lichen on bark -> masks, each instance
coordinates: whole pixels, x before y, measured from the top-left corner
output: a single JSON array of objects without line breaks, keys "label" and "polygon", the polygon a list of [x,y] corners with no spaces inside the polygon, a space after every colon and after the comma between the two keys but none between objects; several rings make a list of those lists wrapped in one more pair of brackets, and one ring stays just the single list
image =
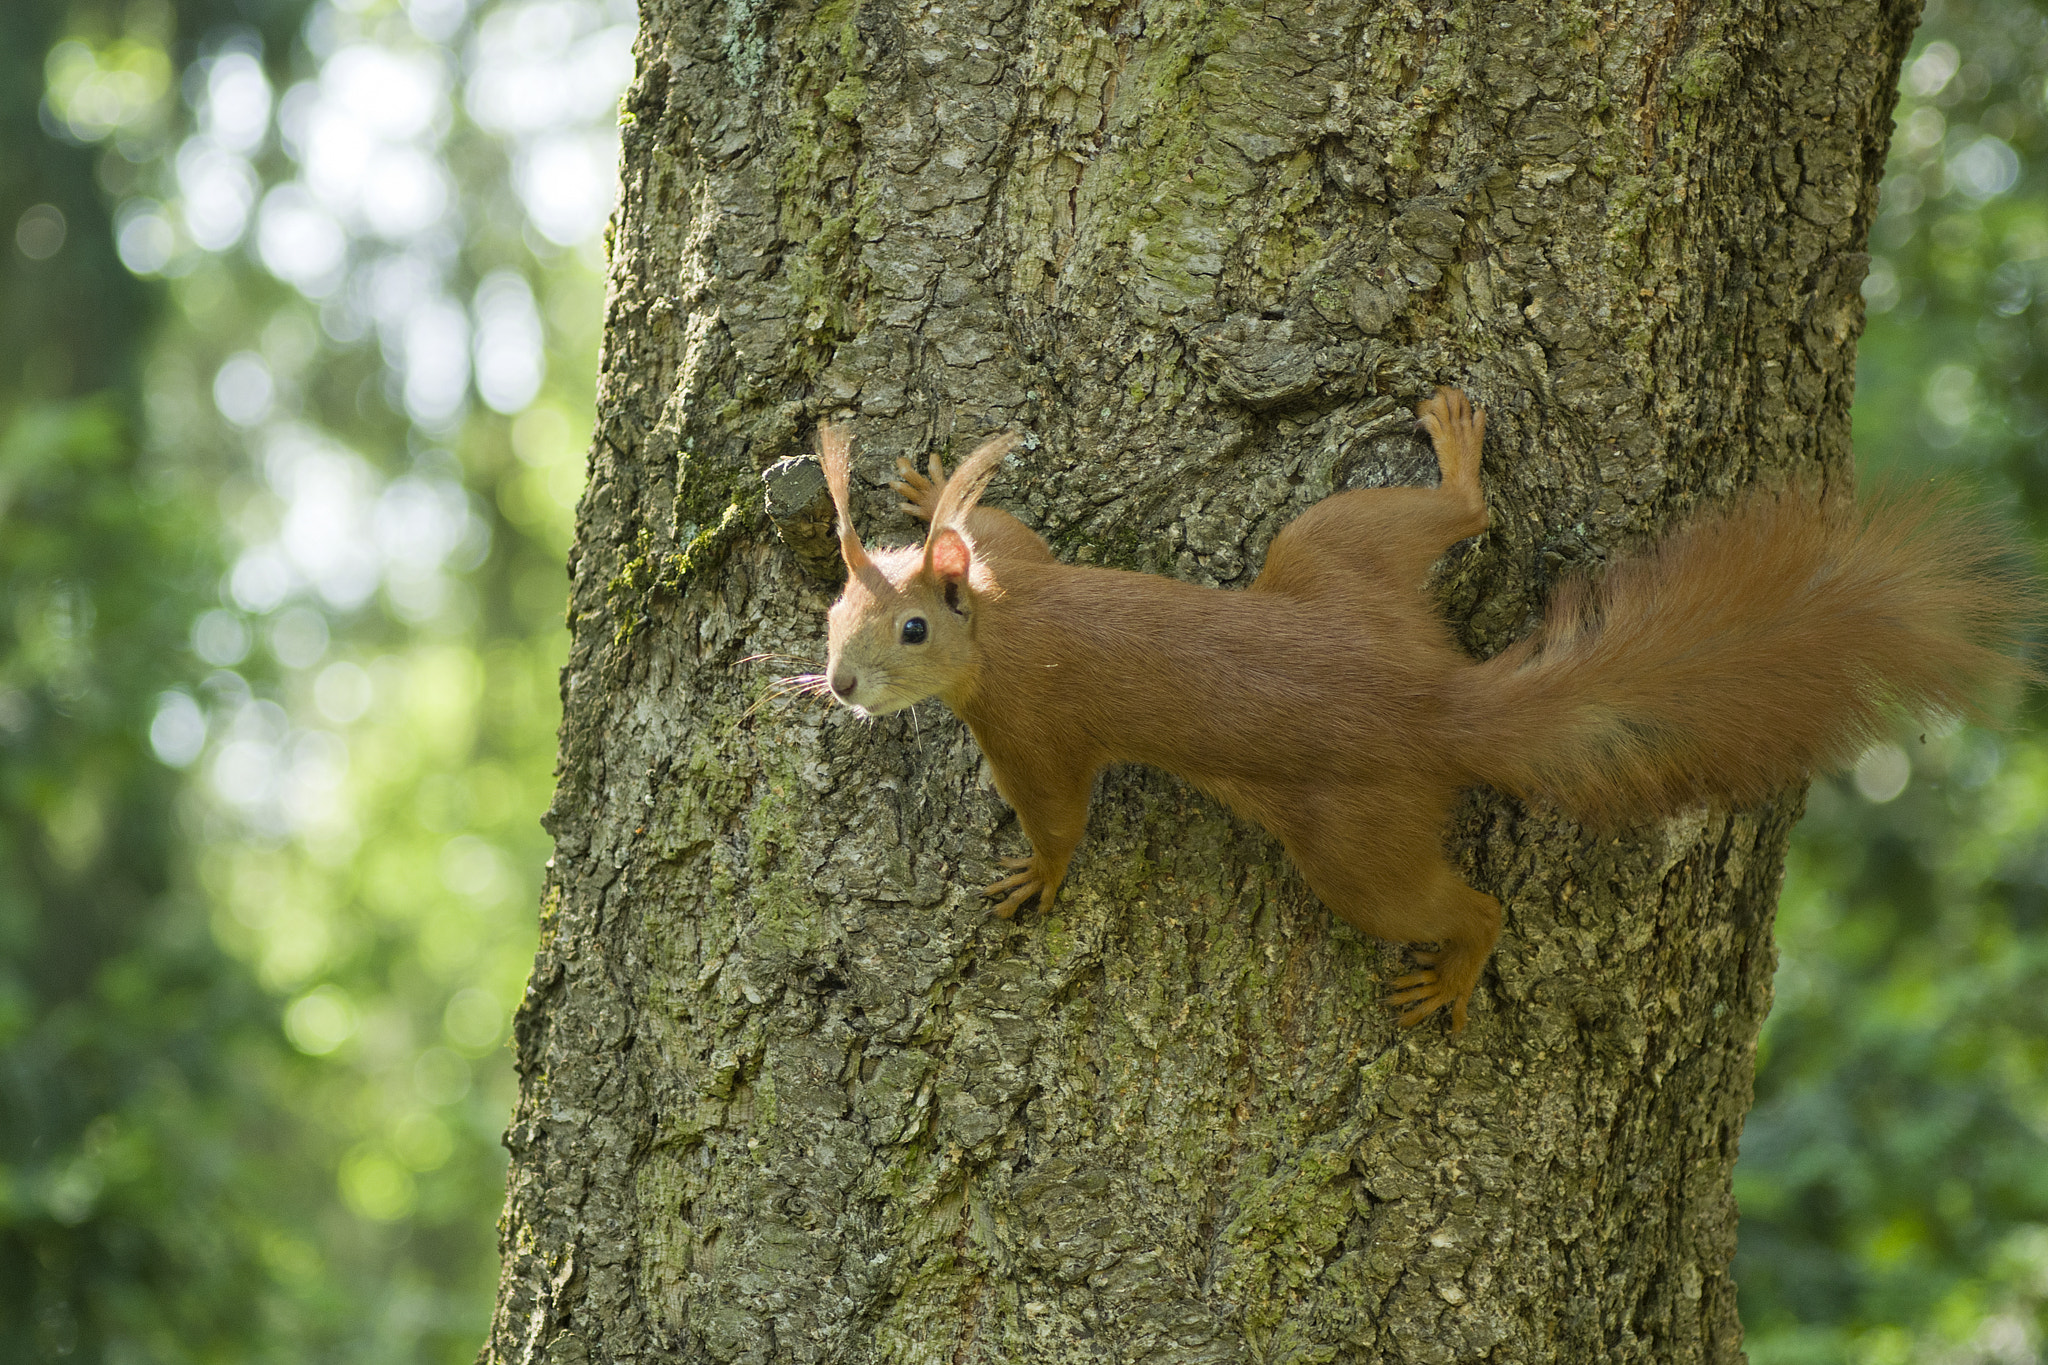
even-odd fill
[{"label": "lichen on bark", "polygon": [[580,514],[547,927],[516,1033],[521,1076],[491,1361],[1717,1361],[1737,1358],[1730,1178],[1771,971],[1770,910],[1798,799],[1611,836],[1479,791],[1446,836],[1463,870],[1504,902],[1507,927],[1463,1035],[1397,1031],[1378,997],[1405,955],[1332,921],[1267,836],[1162,773],[1111,771],[1060,905],[999,922],[973,892],[1021,839],[960,724],[935,706],[873,723],[768,693],[771,677],[817,667],[832,584],[815,510],[776,502],[817,420],[857,421],[856,512],[871,543],[911,536],[883,486],[888,465],[1013,425],[1032,437],[993,493],[1070,558],[1242,587],[1280,526],[1332,490],[1434,476],[1407,414],[1436,383],[1461,384],[1488,408],[1488,535],[1446,556],[1437,591],[1470,648],[1486,654],[1525,632],[1549,585],[1754,480],[1846,478],[1858,283],[1912,4],[1457,4],[1139,0],[1113,5],[645,0],[624,153],[590,485]]}]

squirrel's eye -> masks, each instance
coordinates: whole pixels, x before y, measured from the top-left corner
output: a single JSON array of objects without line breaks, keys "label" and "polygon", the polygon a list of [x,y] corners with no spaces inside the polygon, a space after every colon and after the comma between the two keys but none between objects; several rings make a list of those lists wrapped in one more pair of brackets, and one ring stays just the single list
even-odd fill
[{"label": "squirrel's eye", "polygon": [[923,618],[913,617],[904,622],[901,633],[902,642],[909,645],[923,644],[927,637],[927,623]]}]

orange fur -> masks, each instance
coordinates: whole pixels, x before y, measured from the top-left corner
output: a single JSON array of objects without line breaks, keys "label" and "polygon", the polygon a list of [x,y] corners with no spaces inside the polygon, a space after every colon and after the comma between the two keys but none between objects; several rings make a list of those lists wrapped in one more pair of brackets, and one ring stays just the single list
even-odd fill
[{"label": "orange fur", "polygon": [[[1184,776],[1274,832],[1323,902],[1365,933],[1439,947],[1393,986],[1407,1026],[1446,1006],[1462,1029],[1470,991],[1500,931],[1499,902],[1465,884],[1443,856],[1442,832],[1459,790],[1484,782],[1603,821],[1671,813],[1704,800],[1739,807],[1861,751],[1891,707],[1963,712],[1988,684],[2026,673],[2008,654],[2030,597],[1999,569],[1999,542],[1935,496],[1881,503],[1866,519],[1822,510],[1810,494],[1756,495],[1613,568],[1597,591],[1575,582],[1557,593],[1541,632],[1482,664],[1461,652],[1425,590],[1429,567],[1448,547],[1488,526],[1478,474],[1485,419],[1458,390],[1442,389],[1417,411],[1440,459],[1440,486],[1343,492],[1318,504],[1280,533],[1251,589],[1231,593],[1149,575],[1061,564],[1021,522],[975,502],[1009,442],[985,445],[948,482],[934,457],[929,478],[900,465],[906,509],[932,523],[925,547],[865,553],[852,533],[843,473],[831,483],[854,576],[831,614],[829,681],[842,702],[878,714],[936,695],[967,723],[1033,847],[990,891],[1006,916],[1034,897],[1051,904],[1082,835],[1094,777],[1107,763],[1143,762]],[[966,573],[943,573],[933,559],[959,567],[953,536],[966,544]]]}]

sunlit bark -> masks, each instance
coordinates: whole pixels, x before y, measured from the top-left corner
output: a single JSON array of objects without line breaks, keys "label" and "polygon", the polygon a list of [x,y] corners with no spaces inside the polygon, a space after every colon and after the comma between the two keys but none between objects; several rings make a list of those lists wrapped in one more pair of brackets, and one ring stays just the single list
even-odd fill
[{"label": "sunlit bark", "polygon": [[1109,774],[1057,911],[995,921],[973,891],[1021,841],[961,725],[935,705],[870,725],[805,701],[759,702],[771,678],[821,664],[832,560],[816,479],[792,466],[818,419],[857,420],[856,504],[871,545],[913,534],[879,484],[890,461],[1016,424],[1037,439],[992,492],[1069,557],[1242,586],[1280,525],[1335,488],[1433,475],[1408,413],[1436,383],[1461,384],[1490,410],[1485,481],[1495,530],[1446,559],[1440,596],[1476,653],[1522,634],[1550,581],[1753,479],[1844,475],[1863,248],[1914,5],[1182,3],[643,4],[590,489],[580,517],[554,869],[518,1040],[522,1073],[493,1360],[1721,1361],[1737,1357],[1730,1178],[1772,966],[1770,914],[1797,793],[1760,813],[1684,820],[1619,840],[1479,792],[1447,836],[1460,866],[1505,904],[1506,930],[1462,1035],[1397,1031],[1379,996],[1406,956],[1331,919],[1263,833],[1157,772]]}]

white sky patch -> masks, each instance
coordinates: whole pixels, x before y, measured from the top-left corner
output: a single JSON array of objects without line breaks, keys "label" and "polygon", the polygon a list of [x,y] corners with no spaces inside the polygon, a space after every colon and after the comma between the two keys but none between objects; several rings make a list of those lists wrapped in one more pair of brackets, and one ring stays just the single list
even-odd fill
[{"label": "white sky patch", "polygon": [[208,251],[218,252],[230,248],[242,238],[257,197],[259,182],[247,159],[203,136],[187,139],[176,156],[175,170],[185,226],[194,244]]},{"label": "white sky patch", "polygon": [[378,503],[376,522],[377,541],[389,565],[417,572],[437,571],[465,538],[469,516],[468,494],[452,480],[410,476],[396,480],[385,489]]},{"label": "white sky patch", "polygon": [[191,646],[202,660],[217,667],[231,667],[241,662],[249,652],[251,640],[247,624],[237,612],[226,609],[214,609],[201,614],[195,621],[191,633]]},{"label": "white sky patch", "polygon": [[209,774],[216,794],[232,805],[247,809],[263,806],[273,799],[277,775],[276,751],[272,746],[253,739],[234,739],[221,746],[214,757]]},{"label": "white sky patch", "polygon": [[515,188],[537,230],[559,245],[575,245],[600,232],[616,201],[617,102],[632,74],[633,11],[631,5],[573,0],[530,0],[526,3],[501,5],[482,21],[468,53],[464,103],[475,123],[512,143]]},{"label": "white sky patch", "polygon": [[253,352],[243,351],[229,357],[216,374],[213,391],[216,407],[230,422],[243,427],[255,427],[272,413],[275,397],[275,385],[269,366],[261,356]]},{"label": "white sky patch", "polygon": [[441,268],[420,251],[382,256],[364,273],[359,282],[361,297],[376,327],[382,346],[395,371],[401,368],[405,329],[414,309],[440,294]]},{"label": "white sky patch", "polygon": [[492,271],[480,284],[475,295],[475,375],[478,392],[489,407],[510,416],[524,410],[536,397],[545,374],[545,340],[542,322],[531,288],[517,270]]},{"label": "white sky patch", "polygon": [[1984,200],[2005,193],[2016,183],[2020,172],[2020,159],[2014,149],[2000,138],[1986,135],[1977,139],[1948,160],[1947,171],[1952,183],[1971,199]]},{"label": "white sky patch", "polygon": [[124,266],[136,275],[145,276],[161,273],[171,261],[176,249],[175,231],[161,204],[151,199],[133,199],[121,205],[115,216],[116,250]]},{"label": "white sky patch", "polygon": [[204,98],[200,110],[200,126],[211,140],[226,151],[247,155],[261,146],[268,132],[273,98],[271,85],[259,61],[250,52],[232,51],[215,58],[207,67]]},{"label": "white sky patch", "polygon": [[[449,60],[435,48],[400,50],[372,43],[354,43],[334,52],[323,64],[318,78],[292,86],[281,103],[278,125],[286,152],[299,166],[303,193],[338,225],[358,234],[400,243],[442,223],[453,204],[454,187],[437,154],[451,120]],[[283,276],[298,285],[299,277]]]},{"label": "white sky patch", "polygon": [[191,696],[181,691],[171,691],[161,694],[149,731],[151,747],[160,761],[174,768],[188,767],[198,758],[205,746],[208,728],[203,710]]},{"label": "white sky patch", "polygon": [[[469,21],[469,0],[407,0],[413,38],[402,29],[369,29],[362,4],[330,0],[314,14],[323,58],[317,75],[277,95],[255,54],[234,50],[207,60],[198,96],[199,128],[176,157],[176,213],[141,200],[118,238],[123,259],[137,274],[175,272],[184,234],[201,250],[226,251],[254,228],[256,255],[271,273],[313,300],[334,300],[322,315],[337,340],[353,340],[372,321],[408,417],[438,431],[459,420],[472,381],[491,408],[512,414],[531,402],[545,376],[544,335],[529,289],[515,277],[489,277],[477,287],[474,334],[467,311],[450,295],[459,267],[462,208],[441,151],[454,124],[458,62],[440,42],[456,39]],[[617,101],[631,74],[636,13],[630,0],[515,0],[483,13],[463,51],[461,95],[471,120],[506,144],[515,190],[535,231],[558,246],[582,245],[600,233],[616,202]],[[249,157],[268,141],[273,112],[281,146],[297,168],[296,177],[265,192]]]},{"label": "white sky patch", "polygon": [[422,426],[442,430],[459,417],[469,384],[470,327],[466,311],[443,295],[427,299],[411,310],[405,321],[401,354],[404,379],[404,402],[408,416]]},{"label": "white sky patch", "polygon": [[318,80],[323,105],[365,128],[374,137],[392,143],[414,141],[438,145],[452,115],[448,100],[450,79],[449,60],[437,48],[417,47],[405,50],[368,42],[353,44],[336,52],[322,64]]},{"label": "white sky patch", "polygon": [[[399,620],[421,624],[463,604],[457,576],[483,562],[491,535],[449,456],[431,451],[396,478],[298,416],[302,378],[324,350],[377,340],[395,401],[420,434],[444,438],[476,398],[504,415],[530,413],[546,382],[548,329],[532,282],[519,271],[469,259],[461,187],[446,161],[461,116],[501,148],[530,233],[567,247],[594,241],[616,203],[617,101],[632,73],[633,0],[316,0],[304,34],[318,72],[280,89],[255,49],[235,46],[200,60],[182,84],[197,116],[191,133],[163,163],[157,199],[136,195],[117,209],[115,239],[124,266],[138,275],[180,275],[198,253],[247,248],[269,273],[318,304],[319,330],[303,305],[279,308],[259,347],[214,360],[210,395],[224,419],[246,432],[268,484],[222,586],[223,605],[194,622],[194,651],[225,676],[259,649],[307,680],[318,725],[348,725],[370,704],[369,675],[355,663],[334,660],[333,618],[362,609],[381,592]],[[293,731],[274,704],[253,702],[244,687],[240,701],[162,697],[150,741],[165,763],[194,766],[255,828],[307,831],[343,821],[339,791],[347,750],[336,735]],[[101,137],[139,117],[148,99],[171,99],[173,72],[119,73],[76,44],[56,55],[64,76],[60,114]],[[464,893],[487,897],[501,880],[484,849],[466,848],[451,865]],[[273,131],[287,161],[281,179],[265,182]]]},{"label": "white sky patch", "polygon": [[433,43],[446,43],[458,33],[469,12],[466,0],[406,0],[407,17],[414,29],[424,38]]},{"label": "white sky patch", "polygon": [[1960,68],[1961,62],[1959,50],[1947,41],[1937,41],[1930,44],[1906,66],[1902,84],[1909,92],[1922,98],[1932,97],[1943,90]]},{"label": "white sky patch", "polygon": [[283,771],[283,756],[279,751],[292,729],[285,711],[274,702],[258,700],[237,707],[228,722],[228,738],[213,755],[208,774],[216,795],[252,816],[274,808]]},{"label": "white sky patch", "polygon": [[497,6],[482,22],[467,55],[466,107],[481,128],[504,135],[534,135],[576,125],[615,121],[617,99],[632,75],[633,6],[590,3],[585,0],[529,0]]},{"label": "white sky patch", "polygon": [[275,609],[285,601],[293,589],[294,583],[289,565],[275,544],[263,544],[245,551],[238,557],[228,576],[228,593],[238,607],[247,612],[260,615]]},{"label": "white sky patch", "polygon": [[348,252],[348,240],[340,224],[298,183],[289,183],[273,189],[262,201],[257,240],[260,259],[269,271],[310,298],[325,298],[341,283]]},{"label": "white sky patch", "polygon": [[419,147],[406,146],[380,148],[365,169],[360,194],[361,218],[370,231],[389,241],[403,241],[443,222],[453,198],[452,186],[438,159]]},{"label": "white sky patch", "polygon": [[266,445],[264,463],[268,483],[284,504],[277,543],[285,559],[331,609],[348,612],[361,606],[375,592],[384,571],[372,534],[374,510],[382,480],[362,457],[306,426],[294,424],[274,431]]},{"label": "white sky patch", "polygon": [[535,227],[556,245],[573,246],[600,233],[616,205],[618,142],[615,131],[556,134],[528,140],[514,156],[514,185]]}]

